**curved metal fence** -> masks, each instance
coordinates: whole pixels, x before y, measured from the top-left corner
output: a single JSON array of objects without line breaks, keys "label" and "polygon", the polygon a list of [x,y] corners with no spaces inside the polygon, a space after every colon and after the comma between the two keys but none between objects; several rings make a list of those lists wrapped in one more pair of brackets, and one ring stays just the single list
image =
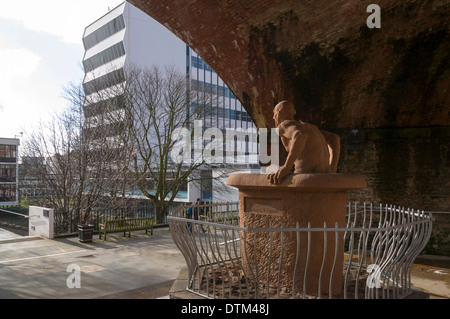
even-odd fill
[{"label": "curved metal fence", "polygon": [[[426,212],[396,207],[391,205],[349,204],[346,219],[346,225],[325,225],[321,228],[303,227],[286,228],[282,222],[276,227],[258,228],[252,225],[240,225],[238,203],[221,203],[204,205],[180,207],[174,210],[169,217],[169,221],[172,237],[185,258],[188,270],[188,283],[187,290],[207,298],[246,299],[283,298],[378,299],[393,299],[404,298],[412,292],[411,277],[411,268],[415,259],[424,248],[430,238],[432,227],[432,214]],[[296,255],[289,258],[296,262],[288,265],[283,250],[292,244]],[[251,246],[264,243],[265,249],[257,254],[250,254]],[[310,263],[320,253],[321,265]],[[311,284],[318,285],[317,289],[311,289]],[[256,262],[257,258],[264,261]],[[323,249],[316,248],[323,245]]]}]

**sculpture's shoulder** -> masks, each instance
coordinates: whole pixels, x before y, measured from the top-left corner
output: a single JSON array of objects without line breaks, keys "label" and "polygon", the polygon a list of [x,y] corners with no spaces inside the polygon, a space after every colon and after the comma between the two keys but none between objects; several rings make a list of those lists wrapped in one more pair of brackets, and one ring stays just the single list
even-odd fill
[{"label": "sculpture's shoulder", "polygon": [[306,129],[309,130],[318,130],[318,127],[315,125],[314,124],[301,121],[299,121],[302,126],[306,131]]},{"label": "sculpture's shoulder", "polygon": [[303,133],[314,136],[322,136],[320,129],[314,124],[309,123],[300,121],[301,125],[301,129],[303,132]]},{"label": "sculpture's shoulder", "polygon": [[279,124],[277,128],[278,128],[284,131],[292,130],[293,129],[302,130],[306,128],[303,124],[305,123],[295,120],[286,120]]},{"label": "sculpture's shoulder", "polygon": [[311,124],[306,122],[294,120],[286,120],[279,124],[277,128],[281,134],[285,135],[287,137],[291,136],[296,132],[300,133],[300,136],[304,136],[315,135],[320,130],[313,124]]}]

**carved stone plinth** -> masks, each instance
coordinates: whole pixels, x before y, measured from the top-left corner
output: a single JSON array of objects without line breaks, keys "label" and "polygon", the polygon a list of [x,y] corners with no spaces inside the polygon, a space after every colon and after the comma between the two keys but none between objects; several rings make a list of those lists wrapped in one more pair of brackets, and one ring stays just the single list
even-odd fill
[{"label": "carved stone plinth", "polygon": [[[286,176],[280,185],[270,184],[265,174],[232,174],[226,183],[239,189],[240,219],[241,225],[250,229],[275,227],[292,228],[308,228],[308,222],[311,228],[324,228],[324,222],[327,228],[346,227],[345,220],[348,190],[365,188],[366,184],[363,176],[338,174],[293,174]],[[243,232],[241,240],[241,252],[243,267],[247,276],[256,279],[259,283],[277,286],[279,282],[282,287],[292,290],[294,284],[295,292],[303,292],[305,286],[307,294],[317,294],[319,290],[319,278],[322,271],[320,283],[322,293],[328,293],[330,285],[333,294],[341,292],[343,276],[343,232],[326,232],[326,237],[323,231],[300,231],[272,232],[251,230]]]}]

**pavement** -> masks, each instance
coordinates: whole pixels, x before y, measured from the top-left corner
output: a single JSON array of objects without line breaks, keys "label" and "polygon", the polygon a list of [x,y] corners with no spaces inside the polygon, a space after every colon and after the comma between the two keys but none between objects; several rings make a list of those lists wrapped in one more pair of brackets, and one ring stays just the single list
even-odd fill
[{"label": "pavement", "polygon": [[[153,235],[138,231],[131,232],[131,238],[124,237],[122,233],[109,234],[106,241],[95,236],[92,243],[81,243],[76,236],[51,239],[36,237],[22,237],[0,228],[0,299],[168,299],[171,288],[186,265],[185,260],[173,241],[168,228],[155,228]],[[422,255],[418,257],[412,268],[411,276],[414,287],[429,294],[431,299],[450,299],[450,257]]]},{"label": "pavement", "polygon": [[[98,235],[94,237],[92,243],[81,243],[76,236],[53,239],[47,239],[39,237],[21,237],[7,231],[0,229],[0,299],[94,299],[98,298],[111,299],[148,299],[167,298],[170,289],[180,270],[185,264],[184,258],[173,242],[168,228],[155,228],[153,236],[144,232],[137,231],[131,232],[131,238],[123,237],[123,233],[108,234],[106,241],[98,239]],[[79,289],[75,286],[79,282]]]},{"label": "pavement", "polygon": [[411,279],[412,285],[429,294],[431,299],[450,299],[450,257],[448,256],[420,255],[415,261],[411,270]]}]

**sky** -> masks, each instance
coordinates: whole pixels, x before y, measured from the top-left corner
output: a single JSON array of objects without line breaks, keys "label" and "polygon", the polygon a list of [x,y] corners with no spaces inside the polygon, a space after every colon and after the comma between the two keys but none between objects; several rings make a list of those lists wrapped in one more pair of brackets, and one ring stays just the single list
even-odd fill
[{"label": "sky", "polygon": [[0,0],[0,133],[0,137],[12,138],[19,137],[22,131],[24,138],[36,128],[39,122],[48,120],[52,113],[62,111],[69,103],[63,98],[64,90],[70,83],[80,84],[84,74],[81,63],[84,52],[82,37],[85,27],[107,13],[109,8],[114,8],[124,0],[78,0],[74,1],[48,0],[24,0],[20,1]]}]

